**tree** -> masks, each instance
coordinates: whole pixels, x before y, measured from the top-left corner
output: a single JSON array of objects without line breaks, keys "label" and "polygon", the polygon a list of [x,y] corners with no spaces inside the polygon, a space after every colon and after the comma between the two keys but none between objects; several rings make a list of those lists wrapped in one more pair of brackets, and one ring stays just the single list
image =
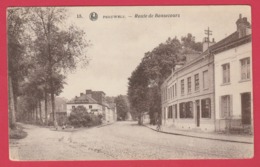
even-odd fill
[{"label": "tree", "polygon": [[148,112],[148,102],[147,104],[148,98],[148,79],[144,71],[145,69],[141,62],[133,72],[130,78],[129,77],[128,95],[131,106],[137,113],[138,120],[138,124],[141,125],[143,124],[143,115],[147,110]]},{"label": "tree", "polygon": [[120,95],[116,97],[115,100],[117,111],[117,119],[120,120],[126,120],[127,116],[128,111],[129,113],[129,109],[128,107],[124,96],[122,95]]},{"label": "tree", "polygon": [[18,8],[9,8],[7,14],[8,26],[7,30],[8,32],[8,73],[9,103],[9,114],[11,118],[9,122],[9,126],[12,128],[16,128],[15,127],[16,118],[15,117],[17,109],[17,98],[19,95],[19,82],[22,81],[27,72],[29,65],[28,56],[24,53],[26,53],[26,49],[25,46],[28,41],[30,39],[26,33],[25,32],[25,24],[28,22],[27,15],[29,11],[30,10]]},{"label": "tree", "polygon": [[142,124],[142,116],[145,111],[149,112],[150,117],[153,122],[155,115],[160,115],[161,97],[161,93],[160,87],[163,82],[169,75],[177,62],[180,61],[180,56],[178,55],[181,49],[181,44],[177,38],[172,39],[168,38],[168,40],[164,43],[162,43],[151,51],[152,52],[147,52],[139,65],[135,71],[134,71],[129,79],[128,94],[130,101],[131,107],[135,109],[138,114],[139,124]]},{"label": "tree", "polygon": [[201,52],[203,48],[202,43],[200,42],[195,42],[195,37],[191,35],[193,34],[189,33],[188,32],[187,36],[181,38],[182,44],[185,48],[189,48],[196,51],[200,51]]},{"label": "tree", "polygon": [[76,127],[81,127],[81,126],[85,127],[96,126],[101,124],[102,122],[101,118],[102,119],[101,115],[97,115],[93,114],[87,112],[87,109],[83,106],[76,106],[72,111],[68,119],[70,124]]},{"label": "tree", "polygon": [[47,75],[46,87],[49,86],[49,90],[51,97],[53,119],[55,122],[55,77],[61,72],[66,72],[72,70],[76,70],[77,64],[82,63],[83,67],[88,64],[88,59],[86,55],[85,49],[88,45],[88,43],[85,39],[85,33],[83,30],[79,30],[77,27],[71,26],[67,28],[62,26],[66,20],[66,13],[67,11],[63,8],[48,7],[46,8],[33,8],[32,13],[30,19],[31,23],[31,27],[34,32],[36,38],[35,41],[35,48],[37,60],[44,68]]}]

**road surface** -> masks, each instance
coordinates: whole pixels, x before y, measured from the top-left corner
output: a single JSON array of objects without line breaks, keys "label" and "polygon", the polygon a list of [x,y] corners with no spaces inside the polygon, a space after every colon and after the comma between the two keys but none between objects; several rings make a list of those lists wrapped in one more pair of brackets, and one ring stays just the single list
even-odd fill
[{"label": "road surface", "polygon": [[80,129],[73,131],[66,132],[62,131],[56,131],[48,128],[31,125],[22,124],[28,134],[26,138],[19,140],[10,140],[10,159],[15,160],[97,160],[121,160],[168,159],[210,159],[243,158],[253,158],[253,144],[234,143],[230,142],[218,141],[181,136],[170,135],[157,132],[142,126],[138,126],[136,122],[118,122],[110,125],[99,127]]}]

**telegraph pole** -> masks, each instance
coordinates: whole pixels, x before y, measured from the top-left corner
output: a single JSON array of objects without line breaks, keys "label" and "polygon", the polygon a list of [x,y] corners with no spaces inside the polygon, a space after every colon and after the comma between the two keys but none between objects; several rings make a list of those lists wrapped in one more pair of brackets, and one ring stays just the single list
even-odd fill
[{"label": "telegraph pole", "polygon": [[209,49],[210,36],[211,34],[212,36],[212,32],[209,28],[209,26],[207,30],[204,30],[206,35],[207,35],[207,39],[208,47]]}]

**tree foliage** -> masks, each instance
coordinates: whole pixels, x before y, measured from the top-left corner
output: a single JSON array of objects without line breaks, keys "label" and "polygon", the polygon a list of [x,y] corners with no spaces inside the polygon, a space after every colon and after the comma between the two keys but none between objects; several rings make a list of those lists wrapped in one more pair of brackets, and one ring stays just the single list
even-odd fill
[{"label": "tree foliage", "polygon": [[[17,97],[20,96],[28,97],[30,96],[34,98],[33,102],[36,107],[31,107],[31,110],[35,110],[36,119],[39,111],[41,116],[41,100],[45,99],[45,119],[47,119],[47,101],[49,94],[51,97],[52,114],[55,112],[55,95],[59,95],[62,91],[66,73],[76,69],[78,65],[85,67],[89,62],[86,52],[86,48],[89,46],[89,42],[86,41],[85,32],[74,26],[67,24],[67,11],[65,8],[55,7],[38,7],[34,8],[8,8],[8,62],[9,80],[11,80],[12,86],[10,84],[8,88],[12,87],[13,96],[12,97],[15,105]],[[30,100],[27,98],[23,98],[23,100]],[[53,114],[54,119],[55,121],[55,114]],[[32,113],[28,111],[27,113]]]},{"label": "tree foliage", "polygon": [[117,111],[117,119],[120,120],[126,120],[127,118],[127,114],[129,111],[129,107],[127,105],[126,98],[122,95],[120,95],[116,97],[115,100]]},{"label": "tree foliage", "polygon": [[79,127],[87,127],[99,125],[102,123],[101,117],[97,115],[92,114],[87,112],[87,109],[83,106],[79,106],[75,108],[74,108],[70,114],[69,119],[68,117],[69,122],[72,126]]},{"label": "tree foliage", "polygon": [[196,43],[194,37],[190,34],[188,34],[187,37],[183,37],[181,43],[176,37],[172,39],[168,38],[165,42],[160,44],[151,51],[147,52],[140,63],[134,71],[129,79],[128,88],[128,96],[130,101],[131,107],[137,112],[138,116],[139,124],[142,124],[142,117],[145,112],[149,112],[151,123],[155,123],[156,119],[160,116],[161,112],[161,92],[160,87],[165,79],[170,75],[176,64],[176,63],[185,61],[186,60],[184,55],[188,53],[196,53],[202,49],[201,43]]},{"label": "tree foliage", "polygon": [[197,42],[195,41],[195,37],[190,33],[188,33],[187,36],[181,38],[182,43],[185,48],[188,48],[196,51],[200,51],[201,52],[203,48],[202,44],[201,42]]}]

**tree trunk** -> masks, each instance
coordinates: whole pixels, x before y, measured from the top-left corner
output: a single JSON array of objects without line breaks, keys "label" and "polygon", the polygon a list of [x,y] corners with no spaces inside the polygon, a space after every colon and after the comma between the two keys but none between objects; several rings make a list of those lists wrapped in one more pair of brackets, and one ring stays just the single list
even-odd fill
[{"label": "tree trunk", "polygon": [[138,112],[138,123],[139,125],[143,125],[143,116],[142,112]]},{"label": "tree trunk", "polygon": [[47,90],[45,90],[45,125],[48,125],[48,111],[47,113],[48,107],[47,109],[48,106],[47,95],[48,97]]},{"label": "tree trunk", "polygon": [[35,108],[35,112],[36,124],[38,121],[38,105],[37,104],[38,102],[36,100]]},{"label": "tree trunk", "polygon": [[12,86],[13,97],[14,105],[14,110],[16,114],[16,120],[17,118],[17,114],[18,110],[17,109],[17,97],[18,97],[17,93],[18,87],[18,83],[17,79],[14,79],[13,77],[11,78]]},{"label": "tree trunk", "polygon": [[12,80],[9,76],[8,88],[9,86],[8,92],[9,94],[8,98],[9,96],[9,108],[8,106],[9,112],[9,127],[12,129],[14,129],[16,126],[15,107],[14,102],[13,91]]},{"label": "tree trunk", "polygon": [[39,100],[39,113],[40,119],[40,123],[42,123],[42,115],[41,104],[41,100]]},{"label": "tree trunk", "polygon": [[52,110],[53,122],[57,121],[56,120],[55,115],[55,100],[54,93],[52,90],[51,94],[51,98]]}]

